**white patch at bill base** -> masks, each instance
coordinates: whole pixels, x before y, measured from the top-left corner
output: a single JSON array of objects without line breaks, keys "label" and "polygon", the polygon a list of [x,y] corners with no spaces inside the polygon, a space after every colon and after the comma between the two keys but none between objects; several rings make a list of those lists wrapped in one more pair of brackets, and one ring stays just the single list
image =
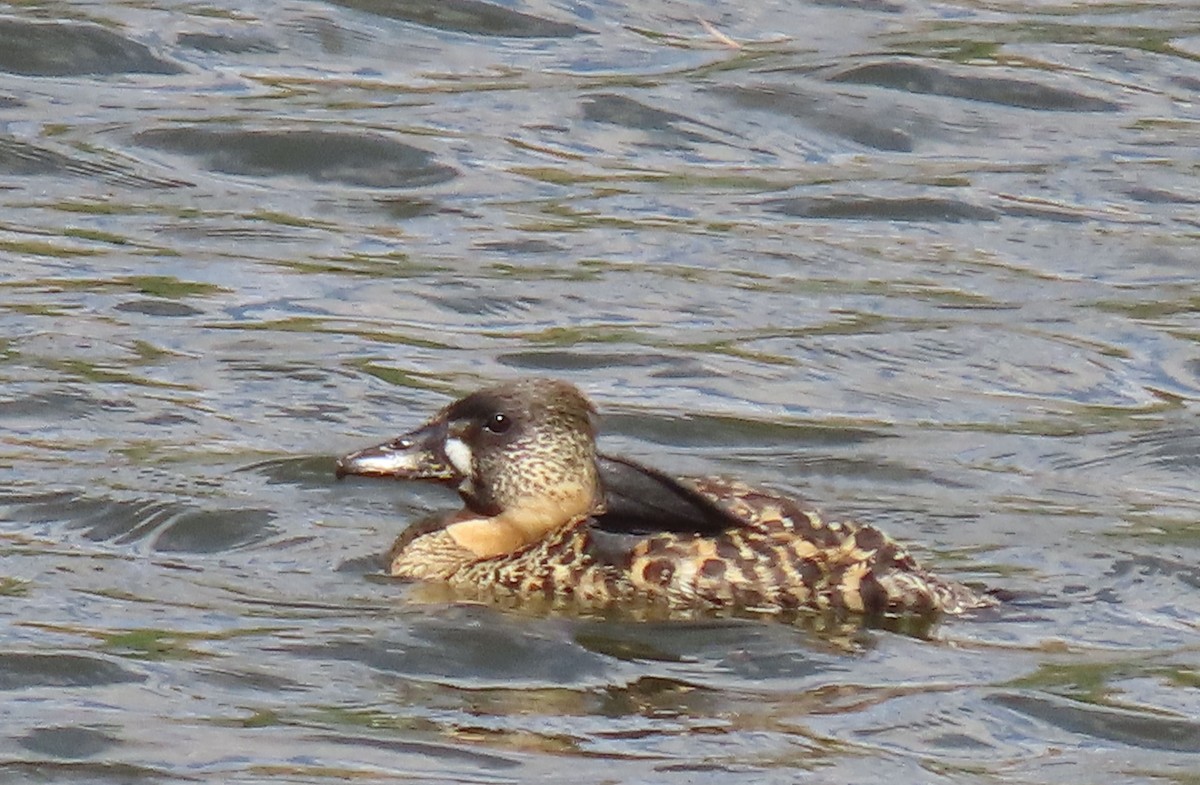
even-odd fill
[{"label": "white patch at bill base", "polygon": [[460,439],[451,437],[444,442],[444,453],[451,464],[459,474],[469,477],[473,474],[473,455],[470,447]]}]

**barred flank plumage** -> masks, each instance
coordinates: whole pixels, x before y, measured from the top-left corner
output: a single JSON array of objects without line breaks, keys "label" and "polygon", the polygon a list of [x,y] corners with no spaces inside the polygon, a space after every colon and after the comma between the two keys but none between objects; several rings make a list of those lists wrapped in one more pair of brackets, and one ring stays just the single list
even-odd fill
[{"label": "barred flank plumage", "polygon": [[476,598],[490,586],[509,595],[554,598],[590,608],[642,602],[674,608],[732,608],[771,613],[806,609],[868,615],[958,613],[992,604],[990,599],[924,571],[903,547],[872,526],[849,523],[825,523],[815,511],[801,508],[797,502],[734,482],[708,477],[691,483],[697,490],[724,505],[748,523],[744,529],[733,529],[716,536],[665,533],[643,537],[623,558],[615,560],[595,546],[596,534],[585,517],[571,522],[546,539],[513,554],[466,562],[443,578],[454,587]]}]

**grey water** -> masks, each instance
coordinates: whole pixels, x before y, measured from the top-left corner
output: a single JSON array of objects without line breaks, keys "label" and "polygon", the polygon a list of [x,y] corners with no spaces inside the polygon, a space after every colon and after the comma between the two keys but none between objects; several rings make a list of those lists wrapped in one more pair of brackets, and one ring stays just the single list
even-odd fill
[{"label": "grey water", "polygon": [[[763,3],[371,0],[256,2],[20,2],[0,12],[0,774],[5,783],[641,782],[1194,783],[1200,768],[1200,17],[1195,2],[820,0]],[[585,389],[603,413],[603,447],[681,474],[728,474],[814,499],[828,512],[871,522],[904,541],[934,570],[1011,597],[1000,612],[910,631],[731,618],[646,622],[438,602],[382,577],[379,557],[408,522],[456,502],[444,489],[332,478],[333,456],[405,431],[455,396],[494,379],[530,374],[564,377]]]}]

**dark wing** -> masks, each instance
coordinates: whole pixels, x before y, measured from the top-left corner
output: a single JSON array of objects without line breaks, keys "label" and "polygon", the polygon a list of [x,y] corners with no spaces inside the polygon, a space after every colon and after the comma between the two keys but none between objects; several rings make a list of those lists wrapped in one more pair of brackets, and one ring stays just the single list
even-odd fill
[{"label": "dark wing", "polygon": [[621,457],[598,455],[597,462],[605,497],[606,512],[596,516],[594,526],[600,530],[613,533],[646,535],[663,532],[688,533],[711,536],[726,530],[745,526],[745,522],[708,497],[666,474]]}]

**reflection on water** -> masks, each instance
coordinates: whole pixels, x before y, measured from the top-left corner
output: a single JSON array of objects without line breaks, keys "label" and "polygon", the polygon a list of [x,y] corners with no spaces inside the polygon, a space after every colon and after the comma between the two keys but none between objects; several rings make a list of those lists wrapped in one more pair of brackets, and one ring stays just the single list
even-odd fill
[{"label": "reflection on water", "polygon": [[[1198,768],[1200,531],[1195,173],[1200,28],[1190,3],[1018,6],[875,3],[750,4],[739,7],[458,2],[277,3],[16,6],[0,19],[1,419],[7,481],[0,491],[0,779],[7,783],[523,781],[709,782],[735,775],[764,780],[944,782],[1182,781]],[[681,474],[732,474],[797,492],[907,539],[937,571],[1001,589],[1012,599],[1002,611],[919,630],[739,618],[643,619],[457,605],[381,578],[379,556],[405,524],[455,502],[439,488],[333,481],[331,455],[416,424],[426,412],[487,379],[530,373],[565,377],[586,389],[606,414],[604,447]]]},{"label": "reflection on water", "polygon": [[358,135],[311,131],[271,132],[218,131],[206,128],[156,128],[136,134],[135,141],[147,146],[194,155],[201,158],[207,168],[217,172],[255,177],[268,177],[288,174],[297,175],[319,182],[335,182],[371,188],[401,188],[431,185],[451,179],[456,175],[451,167],[432,165],[428,152],[375,135]]},{"label": "reflection on water", "polygon": [[180,66],[155,56],[147,46],[93,24],[74,24],[65,20],[52,23],[14,18],[0,19],[0,71],[27,76],[52,77],[133,73],[176,74],[183,70]]}]

